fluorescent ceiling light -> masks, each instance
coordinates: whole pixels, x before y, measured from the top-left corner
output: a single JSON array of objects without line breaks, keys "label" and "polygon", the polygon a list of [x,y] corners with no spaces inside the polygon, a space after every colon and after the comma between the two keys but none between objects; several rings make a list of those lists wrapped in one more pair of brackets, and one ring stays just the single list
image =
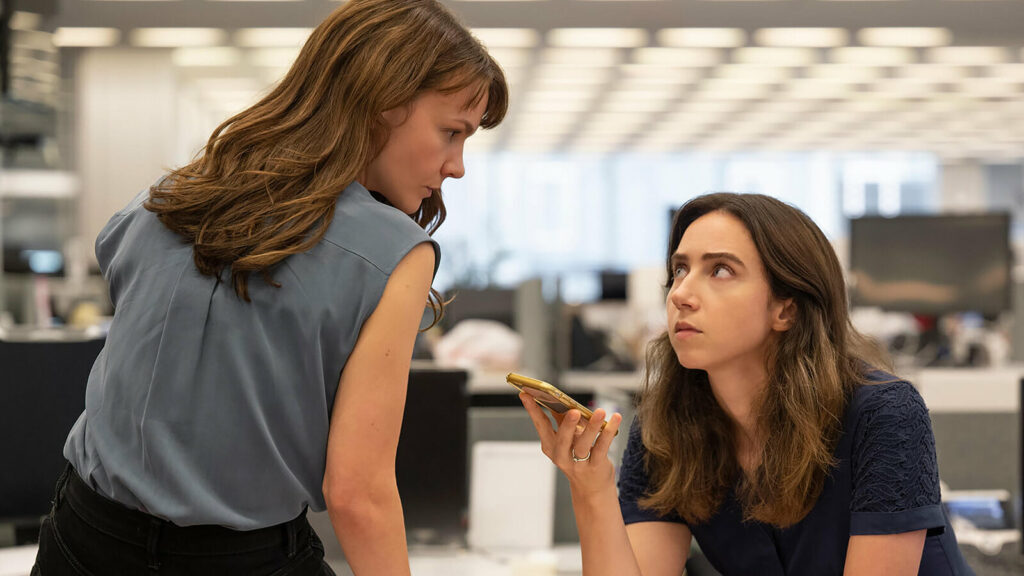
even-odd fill
[{"label": "fluorescent ceiling light", "polygon": [[598,112],[587,118],[587,125],[591,124],[603,126],[626,126],[634,128],[648,121],[651,117],[650,113],[637,112],[639,113],[625,112]]},{"label": "fluorescent ceiling light", "polygon": [[784,66],[805,66],[813,64],[817,61],[816,51],[812,49],[802,48],[758,47],[737,48],[733,53],[733,61],[742,64],[758,64]]},{"label": "fluorescent ceiling light", "polygon": [[692,48],[675,48],[649,47],[636,49],[634,53],[634,62],[641,64],[686,67],[702,67],[713,66],[719,63],[722,59],[720,51],[714,49]]},{"label": "fluorescent ceiling light", "polygon": [[217,28],[136,28],[130,32],[130,40],[132,45],[140,47],[186,47],[213,46],[222,44],[226,41],[227,35],[224,30]]},{"label": "fluorescent ceiling light", "polygon": [[487,48],[531,48],[537,46],[540,40],[540,36],[538,32],[531,28],[473,28],[472,32]]},{"label": "fluorescent ceiling light", "polygon": [[568,66],[603,67],[614,66],[620,62],[621,56],[618,50],[613,48],[549,48],[542,51],[541,59],[543,63]]},{"label": "fluorescent ceiling light", "polygon": [[764,46],[785,47],[833,47],[847,45],[849,38],[849,33],[844,28],[764,28],[756,31],[754,37],[757,43]]},{"label": "fluorescent ceiling light", "polygon": [[668,28],[658,31],[656,36],[659,44],[669,47],[695,47],[718,48],[730,48],[742,46],[746,43],[746,34],[742,29],[736,28]]},{"label": "fluorescent ceiling light", "polygon": [[829,53],[829,60],[835,63],[885,66],[893,66],[911,63],[915,61],[915,55],[913,50],[906,48],[862,47],[844,47],[831,49]]},{"label": "fluorescent ceiling light", "polygon": [[746,82],[780,82],[789,79],[792,75],[791,69],[787,67],[744,64],[727,64],[715,68],[713,72],[713,77],[724,79],[731,79]]},{"label": "fluorescent ceiling light", "polygon": [[55,45],[59,47],[107,47],[116,45],[120,41],[121,31],[114,28],[76,27],[60,27],[55,30],[53,40]]},{"label": "fluorescent ceiling light", "polygon": [[936,63],[953,64],[977,66],[1001,63],[1005,62],[1009,55],[1006,49],[999,47],[973,46],[969,47],[961,46],[933,48],[928,51],[929,60]]},{"label": "fluorescent ceiling light", "polygon": [[312,31],[312,28],[241,28],[234,35],[235,44],[242,47],[300,47],[305,43]]},{"label": "fluorescent ceiling light", "polygon": [[806,77],[822,81],[829,81],[845,83],[860,83],[870,81],[882,77],[883,68],[852,64],[823,64],[809,68],[806,72]]},{"label": "fluorescent ceiling light", "polygon": [[266,67],[291,67],[298,55],[300,50],[296,48],[263,48],[251,50],[248,57],[250,63],[255,66]]},{"label": "fluorescent ceiling light", "polygon": [[624,64],[618,68],[624,77],[623,82],[652,85],[656,84],[669,85],[677,85],[691,83],[701,75],[698,69],[692,68],[685,68],[639,64]]},{"label": "fluorescent ceiling light", "polygon": [[632,111],[643,112],[663,112],[669,104],[669,100],[661,99],[643,100],[633,101],[616,99],[605,101],[602,106],[602,110],[610,112],[628,112]]},{"label": "fluorescent ceiling light", "polygon": [[646,45],[648,41],[646,30],[638,28],[559,28],[551,30],[548,34],[548,45],[563,47],[585,47],[632,48]]},{"label": "fluorescent ceiling light", "polygon": [[857,36],[860,43],[867,46],[914,47],[925,47],[944,46],[950,44],[952,40],[952,32],[945,28],[911,27],[881,27],[879,28],[865,28],[858,31]]},{"label": "fluorescent ceiling light", "polygon": [[1024,81],[1024,63],[1013,63],[1009,64],[999,64],[991,66],[988,70],[990,76],[1009,80]]},{"label": "fluorescent ceiling light", "polygon": [[196,48],[189,47],[173,49],[172,56],[173,65],[185,67],[212,67],[219,66],[224,67],[240,64],[241,56],[239,49],[231,47],[202,47]]},{"label": "fluorescent ceiling light", "polygon": [[596,84],[606,82],[611,76],[612,69],[606,68],[574,68],[562,66],[541,66],[534,69],[534,82],[557,84],[570,84],[574,83],[585,84]]},{"label": "fluorescent ceiling light", "polygon": [[787,97],[802,99],[831,99],[844,97],[851,92],[848,86],[844,84],[829,81],[805,80],[806,81],[794,82],[788,86],[784,93]]},{"label": "fluorescent ceiling light", "polygon": [[897,70],[897,74],[903,78],[916,78],[942,82],[954,81],[962,79],[968,75],[966,69],[962,67],[939,64],[912,64],[901,67]]},{"label": "fluorescent ceiling light", "polygon": [[590,109],[591,105],[591,101],[573,100],[542,100],[532,99],[528,96],[526,100],[521,104],[522,108],[525,112],[556,112],[573,113],[584,112]]},{"label": "fluorescent ceiling light", "polygon": [[685,104],[677,115],[681,117],[689,118],[692,116],[705,116],[709,114],[734,112],[742,104],[734,101],[690,101]]},{"label": "fluorescent ceiling light", "polygon": [[620,86],[607,94],[607,100],[638,101],[663,100],[671,100],[678,96],[678,89],[674,86],[669,86],[665,89],[642,88],[638,89],[626,88]]},{"label": "fluorescent ceiling light", "polygon": [[959,84],[957,88],[961,93],[986,97],[997,97],[1019,95],[1022,93],[1017,83],[1011,83],[990,78],[973,78]]},{"label": "fluorescent ceiling light", "polygon": [[493,59],[498,62],[503,69],[518,68],[526,67],[530,61],[530,50],[519,48],[494,48],[487,50]]},{"label": "fluorescent ceiling light", "polygon": [[758,99],[765,95],[766,91],[766,87],[762,85],[750,85],[741,88],[733,86],[700,88],[691,96],[701,98],[728,100],[735,100]]}]

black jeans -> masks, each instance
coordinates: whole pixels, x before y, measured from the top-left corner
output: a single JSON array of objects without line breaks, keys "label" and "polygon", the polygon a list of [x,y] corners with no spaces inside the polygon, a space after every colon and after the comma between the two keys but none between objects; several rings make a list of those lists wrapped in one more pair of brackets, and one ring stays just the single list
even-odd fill
[{"label": "black jeans", "polygon": [[323,560],[323,546],[306,519],[305,512],[289,522],[253,531],[239,531],[212,525],[181,527],[142,512],[128,508],[97,493],[82,480],[69,464],[58,481],[53,508],[41,526],[38,556],[30,576],[122,576],[153,575],[168,576],[191,575],[214,576],[334,576],[334,572]]}]

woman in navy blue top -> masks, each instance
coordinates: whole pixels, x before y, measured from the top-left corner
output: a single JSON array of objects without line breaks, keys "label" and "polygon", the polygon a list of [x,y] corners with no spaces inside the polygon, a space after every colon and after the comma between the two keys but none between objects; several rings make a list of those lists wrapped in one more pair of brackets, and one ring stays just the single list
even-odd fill
[{"label": "woman in navy blue top", "polygon": [[586,576],[677,576],[683,572],[693,537],[713,566],[725,575],[970,575],[941,504],[934,442],[926,407],[914,387],[887,372],[884,356],[850,325],[842,269],[825,236],[804,213],[775,199],[759,195],[713,194],[691,199],[675,216],[667,263],[667,331],[649,345],[645,383],[616,486],[608,448],[622,421],[615,413],[602,433],[603,410],[581,426],[579,413],[571,410],[554,427],[536,404],[523,397],[547,454],[570,480]]}]

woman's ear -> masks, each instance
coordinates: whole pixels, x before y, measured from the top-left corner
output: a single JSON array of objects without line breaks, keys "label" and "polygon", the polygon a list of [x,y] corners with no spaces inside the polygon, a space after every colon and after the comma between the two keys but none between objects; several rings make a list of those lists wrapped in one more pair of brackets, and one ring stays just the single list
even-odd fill
[{"label": "woman's ear", "polygon": [[774,300],[772,307],[772,330],[779,332],[786,331],[791,328],[793,324],[796,320],[797,308],[793,297],[781,300]]}]

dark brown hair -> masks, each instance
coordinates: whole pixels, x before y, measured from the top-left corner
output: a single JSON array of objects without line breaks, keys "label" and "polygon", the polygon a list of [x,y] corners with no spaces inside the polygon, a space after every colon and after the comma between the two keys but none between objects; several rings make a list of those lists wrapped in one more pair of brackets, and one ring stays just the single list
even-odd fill
[{"label": "dark brown hair", "polygon": [[[793,300],[797,314],[789,330],[773,335],[765,362],[767,385],[755,404],[756,427],[762,443],[758,468],[745,478],[737,463],[734,426],[711,392],[707,372],[682,367],[666,333],[648,345],[646,378],[638,411],[653,489],[641,504],[663,513],[674,511],[691,523],[707,521],[717,511],[730,487],[740,480],[738,494],[746,518],[782,527],[796,523],[810,511],[822,491],[826,474],[835,465],[833,453],[842,430],[842,419],[855,385],[866,383],[866,371],[873,367],[890,368],[887,360],[874,343],[857,332],[849,321],[846,287],[840,263],[824,234],[802,211],[764,195],[719,193],[697,197],[685,204],[674,217],[668,253],[669,261],[689,225],[707,213],[720,211],[738,218],[749,231],[763,263],[773,298]],[[673,278],[667,263],[668,278]]]},{"label": "dark brown hair", "polygon": [[[313,31],[288,73],[264,99],[222,123],[212,134],[200,156],[151,188],[146,208],[193,245],[194,263],[202,274],[217,275],[229,267],[235,292],[248,302],[248,276],[257,271],[272,285],[271,268],[289,255],[307,251],[321,240],[333,217],[337,197],[381,151],[390,133],[381,113],[410,105],[418,95],[431,90],[449,94],[468,88],[475,90],[467,109],[488,98],[480,127],[491,128],[502,122],[508,106],[508,89],[502,70],[464,26],[436,0],[350,0],[337,9]],[[431,235],[444,220],[446,213],[440,194],[433,194],[411,217]],[[444,305],[433,289],[430,300],[437,321]]]}]

